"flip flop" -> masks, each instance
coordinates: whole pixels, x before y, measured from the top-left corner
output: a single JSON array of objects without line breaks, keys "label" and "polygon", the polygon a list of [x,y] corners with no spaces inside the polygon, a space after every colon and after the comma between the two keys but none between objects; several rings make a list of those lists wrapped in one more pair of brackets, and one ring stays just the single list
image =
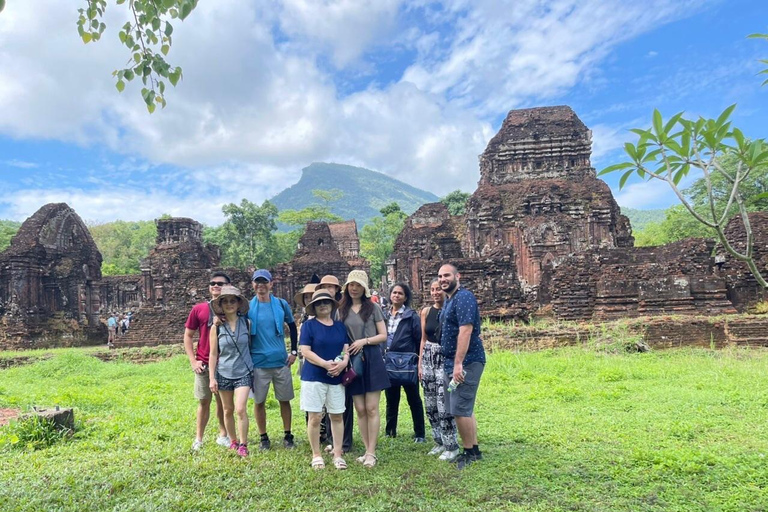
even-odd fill
[{"label": "flip flop", "polygon": [[373,454],[367,453],[365,456],[365,460],[363,464],[364,468],[365,467],[371,468],[375,466],[378,460],[378,458]]},{"label": "flip flop", "polygon": [[338,458],[334,458],[333,463],[336,469],[341,470],[346,470],[347,468],[347,464],[346,462],[343,458],[339,457]]},{"label": "flip flop", "polygon": [[325,465],[324,461],[322,457],[314,457],[311,462],[311,465],[312,469],[319,470],[324,469]]}]

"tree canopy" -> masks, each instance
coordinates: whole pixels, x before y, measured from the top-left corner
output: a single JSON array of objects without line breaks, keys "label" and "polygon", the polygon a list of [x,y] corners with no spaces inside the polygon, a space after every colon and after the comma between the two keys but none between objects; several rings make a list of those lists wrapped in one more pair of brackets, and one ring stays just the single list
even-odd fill
[{"label": "tree canopy", "polygon": [[457,189],[439,200],[446,205],[451,215],[462,215],[465,213],[466,203],[471,196],[470,194]]},{"label": "tree canopy", "polygon": [[404,227],[404,222],[407,216],[397,203],[391,203],[380,209],[381,217],[375,217],[371,223],[364,226],[360,234],[360,254],[369,261],[371,266],[371,279],[373,286],[378,286],[386,272],[386,261],[393,252],[396,239]]}]

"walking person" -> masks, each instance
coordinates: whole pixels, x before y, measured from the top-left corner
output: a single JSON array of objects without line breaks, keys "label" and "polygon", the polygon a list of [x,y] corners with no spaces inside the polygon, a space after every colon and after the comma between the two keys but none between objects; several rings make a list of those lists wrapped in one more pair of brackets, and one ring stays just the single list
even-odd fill
[{"label": "walking person", "polygon": [[324,408],[329,418],[334,440],[332,449],[334,466],[340,470],[347,469],[347,464],[342,455],[343,422],[342,417],[345,407],[345,390],[341,383],[341,373],[346,367],[349,361],[347,332],[344,323],[333,319],[337,305],[335,298],[326,290],[316,290],[306,307],[308,312],[312,317],[302,327],[300,341],[302,352],[306,360],[301,373],[301,392],[300,396],[301,408],[309,414],[307,433],[312,452],[311,465],[313,469],[323,469],[325,466],[321,450],[320,430]]},{"label": "walking person", "polygon": [[371,296],[367,274],[361,270],[352,270],[342,288],[342,300],[339,306],[338,317],[345,325],[350,341],[349,351],[352,356],[362,353],[364,370],[362,376],[357,378],[348,386],[357,415],[361,437],[365,447],[365,454],[355,459],[366,467],[375,467],[377,460],[376,451],[380,426],[379,404],[382,390],[388,388],[390,384],[384,362],[381,346],[387,340],[386,327],[381,309],[370,300]]},{"label": "walking person", "polygon": [[430,285],[430,294],[433,304],[422,309],[421,314],[422,335],[419,353],[419,376],[424,392],[424,399],[427,417],[431,425],[433,439],[436,445],[427,453],[431,455],[439,455],[440,460],[452,461],[459,455],[459,447],[457,441],[457,428],[454,418],[447,411],[445,407],[445,384],[444,357],[440,340],[439,320],[445,297],[438,280],[434,279]]},{"label": "walking person", "polygon": [[111,313],[107,321],[108,333],[108,348],[114,348],[114,344],[117,328],[118,322],[115,314]]},{"label": "walking person", "polygon": [[[295,448],[294,437],[291,431],[292,413],[290,400],[294,398],[293,382],[290,367],[297,359],[297,330],[291,309],[285,300],[273,296],[271,292],[273,285],[271,273],[266,268],[254,271],[252,282],[256,295],[251,301],[248,315],[251,322],[251,353],[254,370],[254,414],[260,437],[259,450],[268,450],[272,446],[267,431],[265,403],[270,384],[273,386],[276,399],[279,403],[284,432],[283,444],[286,449]],[[290,336],[290,353],[286,352],[285,339],[285,325],[288,325]]]},{"label": "walking person", "polygon": [[[210,331],[214,321],[214,317],[209,300],[195,305],[190,312],[185,324],[184,339],[184,346],[191,368],[195,375],[194,395],[198,402],[196,425],[196,436],[191,448],[194,452],[202,448],[205,429],[209,420],[212,397],[216,396],[216,414],[219,426],[219,435],[215,443],[226,447],[230,446],[231,440],[227,434],[223,418],[223,410],[218,395],[211,393],[208,368],[210,349]],[[222,272],[214,272],[211,276],[209,284],[209,292],[212,299],[216,298],[220,295],[222,287],[230,283],[230,279],[228,275]],[[198,347],[194,348],[195,336],[199,332]]]},{"label": "walking person", "polygon": [[[235,286],[224,286],[219,296],[211,302],[211,306],[215,315],[214,326],[210,333],[209,376],[211,393],[218,393],[223,408],[224,422],[228,437],[231,439],[230,449],[236,450],[241,457],[248,456],[248,436],[249,422],[247,412],[247,403],[252,383],[253,370],[250,352],[250,326],[247,317],[249,307],[248,303]],[[234,413],[238,418],[238,430],[235,429]]]},{"label": "walking person", "polygon": [[480,381],[486,361],[484,349],[480,337],[481,322],[476,298],[470,291],[460,286],[460,275],[455,266],[449,263],[441,266],[438,273],[439,284],[446,296],[446,300],[441,317],[441,344],[444,354],[445,384],[447,388],[451,379],[458,383],[458,387],[452,392],[445,392],[446,410],[454,416],[464,450],[456,459],[458,469],[463,469],[468,465],[483,458],[477,441],[477,424],[474,412],[474,406]]},{"label": "walking person", "polygon": [[[387,352],[407,353],[414,354],[414,361],[418,355],[422,336],[422,330],[420,316],[410,307],[412,295],[410,288],[405,283],[397,283],[390,289],[390,297],[391,305],[385,311],[385,320],[387,327],[387,335],[386,348]],[[413,383],[399,383],[390,378],[391,386],[385,390],[386,402],[386,417],[385,432],[388,437],[395,438],[397,434],[397,428],[401,387],[405,392],[413,420],[414,442],[419,443],[425,443],[425,428],[424,409],[420,394],[416,368],[414,368]]]}]

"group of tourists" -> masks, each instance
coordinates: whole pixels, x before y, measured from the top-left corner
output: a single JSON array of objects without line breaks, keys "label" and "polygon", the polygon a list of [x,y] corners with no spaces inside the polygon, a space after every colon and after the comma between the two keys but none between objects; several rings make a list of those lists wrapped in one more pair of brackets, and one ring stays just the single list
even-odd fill
[{"label": "group of tourists", "polygon": [[[386,396],[385,436],[396,437],[401,388],[405,393],[413,422],[414,442],[425,443],[425,408],[435,445],[427,453],[457,464],[459,470],[483,457],[478,447],[474,404],[486,359],[480,334],[480,317],[475,295],[460,286],[460,274],[452,264],[444,264],[430,286],[431,304],[418,313],[411,308],[412,292],[405,282],[392,285],[386,307],[375,301],[366,272],[353,269],[343,284],[333,275],[324,276],[318,284],[306,284],[293,299],[303,311],[298,329],[288,302],[271,294],[273,283],[269,270],[257,269],[251,278],[255,296],[249,302],[223,272],[213,272],[209,284],[211,300],[194,306],[185,325],[184,344],[195,378],[194,395],[198,401],[196,437],[191,450],[201,450],[214,396],[219,427],[216,443],[228,447],[244,457],[248,456],[248,398],[253,396],[260,451],[272,448],[267,432],[265,403],[270,383],[279,404],[283,426],[283,447],[294,448],[291,401],[294,397],[291,367],[300,356],[300,409],[306,413],[311,468],[325,469],[324,453],[330,453],[333,466],[341,470],[348,468],[344,455],[351,450],[355,415],[364,450],[356,460],[365,467],[376,467],[381,420],[379,410],[382,390]],[[290,340],[290,350],[285,347],[286,326]],[[458,431],[464,450],[459,454]],[[424,391],[424,403],[420,395],[420,386]]]},{"label": "group of tourists", "polygon": [[119,335],[124,335],[129,328],[131,319],[133,312],[128,312],[123,314],[111,313],[107,320],[108,339],[107,344],[108,348],[113,348],[116,340]]}]

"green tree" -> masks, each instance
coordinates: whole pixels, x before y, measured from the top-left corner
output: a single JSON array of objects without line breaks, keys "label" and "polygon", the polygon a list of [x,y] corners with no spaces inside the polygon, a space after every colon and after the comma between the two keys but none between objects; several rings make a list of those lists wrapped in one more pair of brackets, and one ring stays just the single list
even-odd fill
[{"label": "green tree", "polygon": [[344,192],[342,190],[334,188],[335,189],[322,190],[324,189],[312,189],[311,193],[315,197],[321,200],[323,204],[322,205],[326,210],[330,211],[330,207],[332,203],[336,202],[344,196]]},{"label": "green tree", "polygon": [[222,210],[226,217],[224,224],[217,228],[210,228],[204,229],[204,241],[218,245],[222,252],[222,263],[227,266],[242,268],[252,265],[258,267],[270,267],[279,262],[280,258],[279,249],[275,235],[276,229],[277,208],[267,200],[260,206],[243,198],[239,206],[232,203],[225,205]]},{"label": "green tree", "polygon": [[157,228],[154,221],[139,221],[135,222],[121,221],[99,224],[90,224],[88,228],[103,258],[102,267],[102,274],[109,275],[135,274],[140,273],[140,261],[145,258],[156,244]]},{"label": "green tree", "polygon": [[[700,223],[714,230],[717,240],[732,257],[745,263],[759,284],[765,289],[768,285],[753,259],[753,233],[748,214],[749,210],[744,195],[753,171],[768,163],[768,148],[762,139],[749,141],[738,128],[733,128],[729,119],[735,107],[731,105],[716,119],[700,118],[696,121],[685,119],[682,113],[677,114],[665,122],[659,110],[654,110],[651,129],[632,129],[639,137],[637,144],[625,143],[625,151],[631,160],[607,167],[600,174],[618,171],[624,171],[618,183],[621,189],[632,174],[646,180],[655,179],[665,182],[671,187],[686,210]],[[705,184],[704,211],[697,211],[696,204],[689,199],[679,187],[680,181],[692,171],[700,172]],[[739,250],[726,238],[724,230],[735,207],[746,234],[746,246]],[[736,164],[735,171],[730,171],[722,164],[732,158]],[[724,184],[720,193],[717,187],[718,179]],[[763,198],[759,194],[755,200]]]},{"label": "green tree", "polygon": [[397,203],[392,203],[381,209],[382,216],[374,218],[371,223],[363,227],[360,234],[360,254],[371,263],[371,279],[373,286],[378,286],[386,272],[386,262],[394,250],[394,244],[397,237],[403,229],[406,216]]},{"label": "green tree", "polygon": [[462,215],[465,213],[466,203],[471,196],[470,194],[457,189],[439,200],[446,205],[451,215]]},{"label": "green tree", "polygon": [[[9,247],[12,238],[17,232],[22,223],[9,220],[0,220],[0,251],[3,251]],[[0,0],[1,3],[4,0]]]},{"label": "green tree", "polygon": [[280,212],[277,218],[278,222],[291,226],[303,228],[307,222],[312,221],[339,222],[345,219],[335,214],[331,213],[330,209],[326,206],[312,205],[300,210],[287,209]]},{"label": "green tree", "polygon": [[[126,68],[114,70],[112,74],[115,78],[117,91],[122,92],[125,88],[126,82],[130,82],[135,78],[140,78],[144,86],[140,91],[149,113],[155,112],[156,105],[166,106],[165,90],[167,81],[175,87],[182,76],[182,68],[170,65],[165,59],[173,43],[172,35],[174,28],[170,21],[177,19],[183,21],[197,6],[198,0],[115,0],[116,5],[127,4],[128,14],[131,19],[122,26],[118,34],[121,44],[127,48],[130,56]],[[84,44],[99,41],[106,28],[106,24],[102,21],[107,7],[107,0],[85,0],[85,7],[78,9],[77,31]],[[0,11],[5,1],[0,0]]]}]

